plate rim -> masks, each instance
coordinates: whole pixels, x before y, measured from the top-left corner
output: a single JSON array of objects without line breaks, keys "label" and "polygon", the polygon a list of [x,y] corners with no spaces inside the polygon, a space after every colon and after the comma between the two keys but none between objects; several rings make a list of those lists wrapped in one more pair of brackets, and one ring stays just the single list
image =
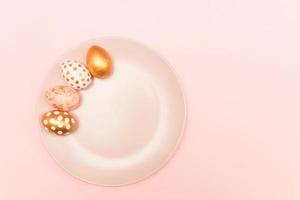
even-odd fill
[{"label": "plate rim", "polygon": [[[152,177],[156,174],[161,170],[166,167],[168,163],[172,160],[178,151],[181,145],[179,144],[183,143],[184,137],[186,131],[187,125],[188,110],[186,92],[183,82],[179,75],[175,70],[173,66],[167,60],[167,59],[152,47],[138,40],[126,37],[120,36],[103,36],[99,37],[95,37],[87,40],[84,40],[76,45],[69,48],[69,50],[74,49],[79,46],[83,43],[86,43],[94,41],[106,39],[111,40],[123,40],[135,43],[139,45],[144,47],[159,57],[167,66],[173,74],[178,84],[182,98],[183,102],[183,111],[184,109],[183,116],[182,127],[178,138],[169,156],[157,167],[150,172],[143,176],[133,181],[130,181],[118,184],[114,184],[96,183],[85,179],[72,173],[71,171],[64,167],[64,165],[56,159],[54,155],[52,154],[47,146],[46,142],[41,135],[44,134],[40,131],[39,136],[45,150],[60,168],[73,178],[92,185],[99,187],[119,187],[133,185],[146,180],[147,179]],[[38,111],[38,103],[40,99],[43,92],[41,92],[43,88],[42,89],[42,83],[39,88],[39,92],[37,96],[37,100],[35,105],[35,110],[39,120],[40,121],[41,114]],[[52,67],[50,67],[42,80],[44,80],[52,69]],[[38,126],[39,130],[40,128],[40,122]]]}]

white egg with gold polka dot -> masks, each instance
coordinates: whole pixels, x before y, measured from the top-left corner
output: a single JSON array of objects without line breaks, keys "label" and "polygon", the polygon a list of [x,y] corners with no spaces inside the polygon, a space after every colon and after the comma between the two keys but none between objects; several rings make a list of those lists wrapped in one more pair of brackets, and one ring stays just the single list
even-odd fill
[{"label": "white egg with gold polka dot", "polygon": [[62,76],[67,83],[67,84],[76,89],[84,89],[88,87],[91,83],[92,81],[92,77],[85,64],[79,62],[74,60],[67,60],[61,64],[61,72]]}]

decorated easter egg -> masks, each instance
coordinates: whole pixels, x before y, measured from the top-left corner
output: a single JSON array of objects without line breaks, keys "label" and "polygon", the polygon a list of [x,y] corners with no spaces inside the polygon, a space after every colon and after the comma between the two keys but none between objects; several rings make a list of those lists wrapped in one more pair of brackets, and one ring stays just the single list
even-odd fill
[{"label": "decorated easter egg", "polygon": [[42,115],[41,120],[42,125],[45,129],[47,131],[50,133],[53,133],[57,135],[64,136],[69,134],[73,132],[78,127],[78,123],[76,119],[74,118],[70,112],[64,111],[55,110],[47,112],[46,113]]},{"label": "decorated easter egg", "polygon": [[66,85],[60,85],[49,88],[45,93],[45,97],[48,104],[59,110],[64,110],[68,111],[72,110],[76,108],[80,105],[80,95],[78,91],[71,87]]},{"label": "decorated easter egg", "polygon": [[70,60],[66,60],[68,61],[63,62],[61,66],[61,72],[64,79],[67,83],[67,84],[76,89],[83,89],[89,86],[92,80],[92,77],[88,70],[84,64],[77,61]]},{"label": "decorated easter egg", "polygon": [[87,52],[86,61],[89,72],[95,77],[100,78],[105,78],[112,74],[112,70],[113,72],[112,60],[110,56],[106,50],[101,47],[97,46],[91,46]]}]

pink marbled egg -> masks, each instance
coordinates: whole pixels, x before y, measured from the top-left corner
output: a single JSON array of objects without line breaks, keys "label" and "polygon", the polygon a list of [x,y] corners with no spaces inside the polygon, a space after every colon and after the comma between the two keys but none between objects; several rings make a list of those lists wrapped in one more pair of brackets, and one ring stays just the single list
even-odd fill
[{"label": "pink marbled egg", "polygon": [[60,86],[55,86],[47,90],[45,94],[46,99],[47,103],[48,103],[55,108],[60,110],[64,110],[68,111],[72,110],[76,108],[80,105],[80,95],[78,91],[69,86],[65,85],[58,85]]}]

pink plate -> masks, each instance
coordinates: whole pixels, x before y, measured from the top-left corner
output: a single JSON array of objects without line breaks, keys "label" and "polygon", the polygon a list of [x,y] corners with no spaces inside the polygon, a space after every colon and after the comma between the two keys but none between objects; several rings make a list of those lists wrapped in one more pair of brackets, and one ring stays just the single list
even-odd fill
[{"label": "pink plate", "polygon": [[[155,52],[144,45],[128,39],[107,37],[88,41],[69,51],[60,58],[46,78],[41,94],[49,87],[63,83],[59,73],[60,63],[67,59],[75,59],[84,63],[87,50],[91,45],[99,45],[105,48],[111,55],[114,62],[114,72],[110,78],[104,79],[94,79],[92,85],[86,90],[81,90],[82,101],[81,106],[72,112],[79,119],[79,127],[75,133],[65,137],[59,137],[46,133],[41,129],[42,140],[49,152],[61,167],[74,176],[84,181],[98,185],[111,186],[118,186],[133,183],[146,178],[162,167],[171,157],[175,152],[183,133],[186,115],[186,109],[185,100],[182,89],[174,72],[166,62]],[[38,107],[39,114],[52,110],[41,95]]]}]

